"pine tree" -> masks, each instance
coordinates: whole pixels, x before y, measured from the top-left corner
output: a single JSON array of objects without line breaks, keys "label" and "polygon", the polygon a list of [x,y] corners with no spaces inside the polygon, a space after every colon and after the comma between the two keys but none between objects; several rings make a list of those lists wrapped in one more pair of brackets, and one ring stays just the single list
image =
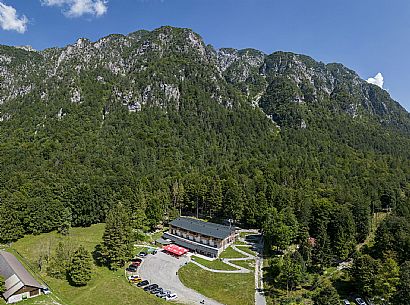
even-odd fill
[{"label": "pine tree", "polygon": [[339,304],[340,296],[339,296],[337,291],[331,283],[325,283],[318,294],[313,297],[314,305],[322,305],[335,304]]},{"label": "pine tree", "polygon": [[90,253],[82,246],[80,246],[73,256],[68,273],[71,284],[75,286],[85,286],[89,282],[91,278],[92,268],[92,259]]},{"label": "pine tree", "polygon": [[132,232],[130,222],[130,218],[123,205],[120,203],[113,207],[106,217],[106,227],[103,236],[103,241],[101,253],[109,267],[114,270],[122,267],[129,258],[131,254],[132,247],[131,240],[131,234]]},{"label": "pine tree", "polygon": [[356,243],[355,237],[356,237],[355,225],[351,211],[346,207],[341,206],[337,206],[334,211],[330,222],[329,237],[332,242],[332,252],[339,258],[345,260],[353,250]]},{"label": "pine tree", "polygon": [[[400,282],[398,286],[398,291],[394,298],[394,300],[393,304],[398,305],[409,305],[410,303],[410,261],[406,261],[400,268]],[[402,304],[405,299],[407,303]]]},{"label": "pine tree", "polygon": [[389,301],[396,292],[397,291],[397,287],[400,281],[400,276],[399,267],[394,259],[390,257],[386,257],[384,262],[381,264],[377,274],[374,275],[375,283],[375,294],[378,298]]},{"label": "pine tree", "polygon": [[0,207],[0,242],[6,243],[17,240],[23,236],[24,232],[23,228],[20,221],[17,216],[19,213],[11,208],[5,207]]},{"label": "pine tree", "polygon": [[216,176],[211,180],[211,184],[209,188],[208,196],[208,200],[210,205],[210,213],[211,217],[219,213],[222,209],[223,196],[222,191],[222,184],[220,178]]},{"label": "pine tree", "polygon": [[278,282],[284,287],[286,287],[286,291],[288,292],[295,289],[297,285],[299,285],[303,280],[305,273],[305,264],[301,255],[297,252],[293,253],[287,253],[283,256],[282,263],[280,267],[280,274],[278,277]]},{"label": "pine tree", "polygon": [[351,269],[351,275],[359,292],[364,295],[375,295],[375,276],[377,275],[380,268],[380,262],[377,260],[366,254],[358,257],[355,259],[353,265]]},{"label": "pine tree", "polygon": [[330,240],[325,225],[321,224],[318,228],[318,231],[315,243],[315,247],[313,249],[312,256],[312,260],[313,264],[317,270],[322,270],[327,266],[329,265],[331,258]]},{"label": "pine tree", "polygon": [[61,218],[62,216],[62,221],[59,227],[58,228],[58,232],[63,235],[68,235],[71,227],[72,217],[72,213],[70,208],[65,208],[62,213]]}]

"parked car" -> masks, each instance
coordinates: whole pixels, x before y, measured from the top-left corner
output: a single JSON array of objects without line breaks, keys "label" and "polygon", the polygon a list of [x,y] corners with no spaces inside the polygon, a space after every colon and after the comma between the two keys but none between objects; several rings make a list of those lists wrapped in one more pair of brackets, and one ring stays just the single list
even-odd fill
[{"label": "parked car", "polygon": [[137,287],[143,287],[149,285],[149,281],[148,280],[144,280],[140,282],[137,284]]},{"label": "parked car", "polygon": [[48,295],[46,294],[51,294],[51,292],[49,288],[47,287],[42,287],[41,289],[43,294]]},{"label": "parked car", "polygon": [[130,275],[132,276],[128,276],[128,281],[131,282],[139,282],[143,280],[138,276],[136,275]]},{"label": "parked car", "polygon": [[131,262],[131,265],[137,267],[139,267],[141,264],[141,262]]},{"label": "parked car", "polygon": [[144,291],[150,291],[159,287],[157,284],[153,284],[146,286],[144,289]]},{"label": "parked car", "polygon": [[135,284],[136,283],[138,283],[143,281],[141,278],[137,277],[135,278],[133,278],[128,281]]},{"label": "parked car", "polygon": [[351,305],[351,303],[346,299],[344,299],[343,302],[344,305]]},{"label": "parked car", "polygon": [[165,297],[165,300],[169,301],[177,299],[177,294],[173,293],[174,294],[171,294]]},{"label": "parked car", "polygon": [[358,298],[356,298],[355,301],[356,301],[358,305],[368,305],[362,300],[364,299]]},{"label": "parked car", "polygon": [[143,260],[140,258],[136,257],[136,258],[131,259],[131,263],[132,261],[133,263],[136,262],[142,263]]},{"label": "parked car", "polygon": [[164,298],[172,293],[171,292],[170,290],[166,290],[161,293],[156,294],[157,297]]},{"label": "parked car", "polygon": [[155,295],[158,296],[160,294],[164,293],[164,289],[162,288],[158,288],[157,290],[156,288]]},{"label": "parked car", "polygon": [[157,250],[155,250],[151,253],[154,255],[157,254]]},{"label": "parked car", "polygon": [[126,271],[131,272],[136,272],[137,271],[137,267],[132,265],[130,265],[127,269],[126,267]]},{"label": "parked car", "polygon": [[140,252],[138,255],[141,257],[146,257],[148,254],[145,252]]},{"label": "parked car", "polygon": [[155,295],[158,293],[162,293],[163,292],[163,288],[159,287],[158,288],[150,290],[151,295],[152,294],[156,294]]},{"label": "parked car", "polygon": [[127,277],[128,279],[129,280],[137,278],[141,278],[137,275],[130,275]]}]

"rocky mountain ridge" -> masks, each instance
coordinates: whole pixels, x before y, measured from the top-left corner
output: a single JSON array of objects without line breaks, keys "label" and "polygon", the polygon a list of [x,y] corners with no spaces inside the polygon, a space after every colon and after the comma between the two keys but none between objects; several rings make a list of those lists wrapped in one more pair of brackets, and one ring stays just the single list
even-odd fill
[{"label": "rocky mountain ridge", "polygon": [[[126,90],[113,87],[114,98],[128,106],[130,111],[141,110],[146,105],[155,105],[163,107],[170,103],[177,103],[181,96],[181,86],[187,79],[202,78],[212,99],[229,107],[236,100],[246,100],[255,107],[261,107],[278,125],[307,126],[304,122],[309,121],[309,112],[317,111],[317,107],[333,113],[345,113],[353,118],[371,116],[382,124],[393,125],[408,130],[409,115],[399,104],[392,100],[387,92],[363,80],[353,71],[340,64],[326,64],[318,62],[307,56],[284,52],[277,52],[267,55],[257,50],[215,49],[211,46],[205,44],[202,38],[191,30],[168,27],[163,27],[153,31],[139,31],[126,35],[111,35],[94,42],[81,38],[76,43],[63,48],[53,48],[40,51],[0,46],[0,104],[21,98],[34,91],[42,101],[46,101],[57,83],[69,87],[71,103],[79,103],[83,100],[78,80],[81,73],[95,73],[95,82],[104,82],[107,75],[127,84]],[[287,104],[285,112],[289,112],[288,104],[295,113],[295,119],[290,122],[279,109]],[[153,66],[160,64],[171,71],[165,75],[153,70]],[[198,71],[190,70],[189,66],[191,62],[202,66]],[[237,89],[237,96],[233,97],[228,92],[230,87]],[[179,61],[176,65],[166,63],[170,58]],[[3,116],[3,120],[10,116]]]}]

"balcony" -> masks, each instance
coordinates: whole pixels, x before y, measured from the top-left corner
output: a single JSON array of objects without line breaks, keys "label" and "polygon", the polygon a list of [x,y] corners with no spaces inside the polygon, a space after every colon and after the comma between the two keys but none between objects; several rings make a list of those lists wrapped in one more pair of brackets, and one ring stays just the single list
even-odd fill
[{"label": "balcony", "polygon": [[190,244],[195,247],[203,247],[209,250],[213,250],[214,251],[218,249],[217,245],[212,246],[205,244],[201,242],[197,242],[197,241],[186,238],[185,238],[182,236],[175,235],[168,232],[166,232],[165,234],[164,232],[164,237],[172,240],[175,242],[180,241],[185,243]]}]

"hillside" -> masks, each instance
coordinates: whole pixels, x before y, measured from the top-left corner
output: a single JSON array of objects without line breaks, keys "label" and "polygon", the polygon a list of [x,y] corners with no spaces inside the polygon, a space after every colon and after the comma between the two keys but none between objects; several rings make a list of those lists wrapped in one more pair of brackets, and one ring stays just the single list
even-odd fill
[{"label": "hillside", "polygon": [[0,46],[0,192],[1,196],[0,239],[6,241],[17,239],[25,233],[47,232],[58,228],[68,221],[74,226],[85,226],[104,221],[106,213],[115,202],[124,202],[152,227],[181,211],[213,218],[233,218],[244,226],[260,226],[268,208],[291,208],[298,222],[315,233],[315,216],[310,216],[311,207],[323,201],[348,207],[356,222],[357,238],[362,241],[367,233],[371,210],[383,208],[386,203],[385,196],[393,204],[407,197],[409,171],[410,115],[383,90],[360,79],[356,73],[341,65],[320,63],[307,56],[281,52],[268,55],[256,50],[215,49],[205,44],[200,36],[188,29],[163,27],[152,31],[140,31],[126,35],[111,35],[94,42],[82,39],[64,48],[53,48],[37,52],[5,46]]}]

